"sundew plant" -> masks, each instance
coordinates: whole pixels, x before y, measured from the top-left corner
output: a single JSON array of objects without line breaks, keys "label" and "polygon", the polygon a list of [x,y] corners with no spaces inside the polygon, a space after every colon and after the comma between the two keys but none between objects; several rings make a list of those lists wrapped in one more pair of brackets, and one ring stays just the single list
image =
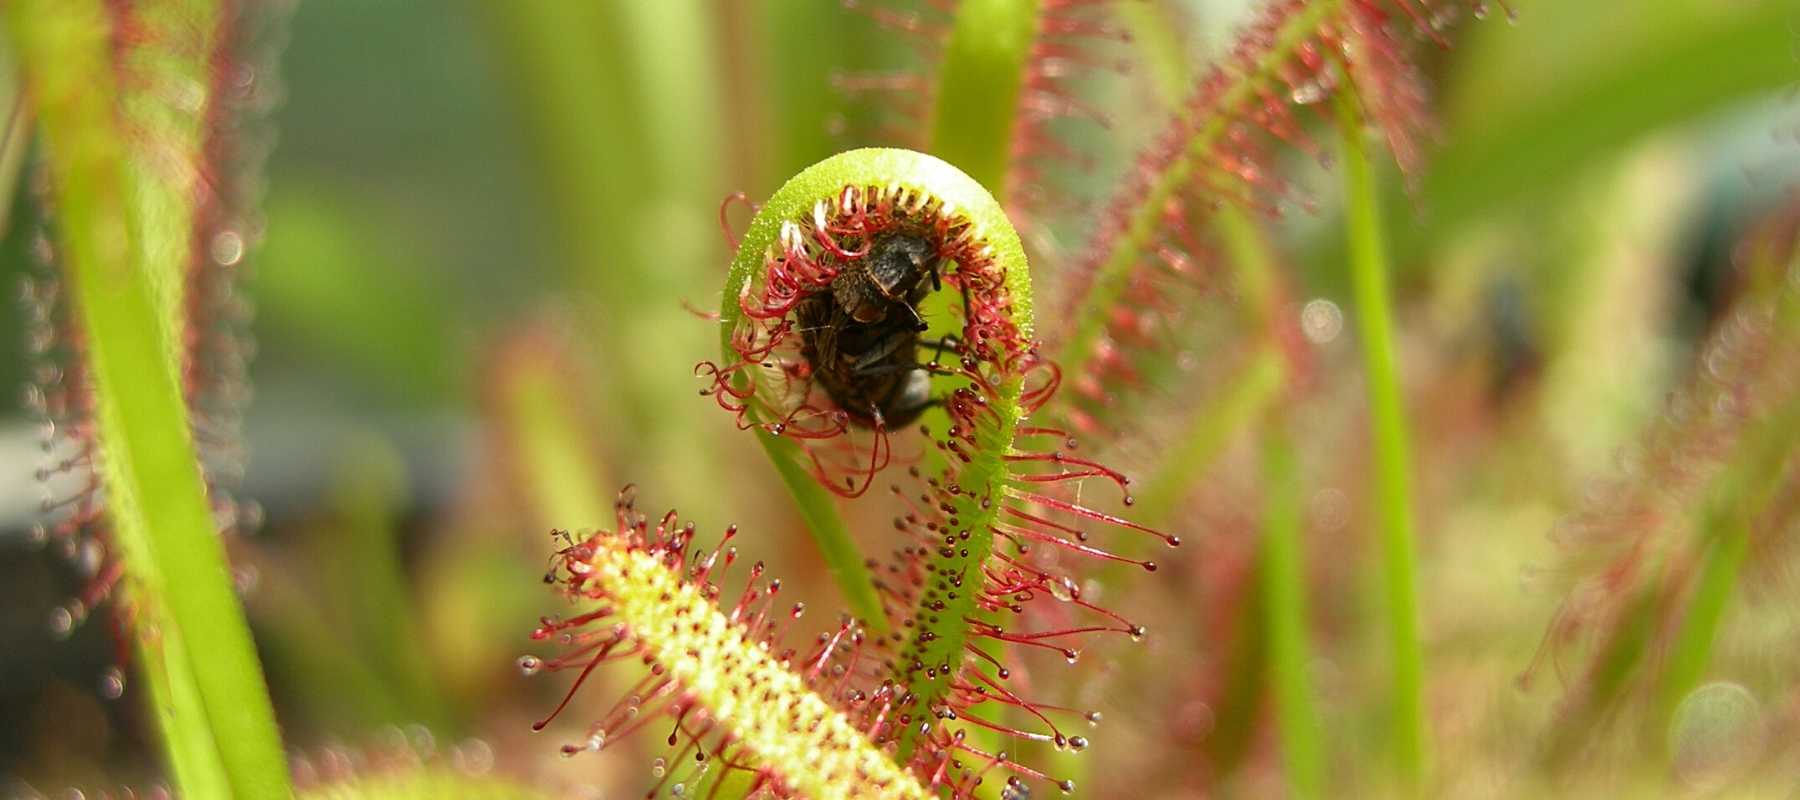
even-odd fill
[{"label": "sundew plant", "polygon": [[1800,782],[1800,2],[1461,0],[635,0],[344,4],[271,0],[5,0],[0,7],[4,260],[18,309],[0,357],[20,401],[0,411],[0,550],[6,611],[0,667],[0,788],[6,797],[644,797],[771,798],[1790,796]]}]

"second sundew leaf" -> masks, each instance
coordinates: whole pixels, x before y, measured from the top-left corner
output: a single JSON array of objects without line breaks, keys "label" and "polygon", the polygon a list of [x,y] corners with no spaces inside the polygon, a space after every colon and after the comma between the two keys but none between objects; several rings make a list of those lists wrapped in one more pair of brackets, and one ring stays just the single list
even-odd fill
[{"label": "second sundew leaf", "polygon": [[[1570,771],[1587,766],[1585,744],[1636,729],[1639,747],[1661,750],[1682,701],[1705,679],[1715,654],[1729,651],[1722,624],[1737,592],[1755,591],[1757,564],[1784,563],[1782,499],[1794,477],[1796,440],[1800,440],[1800,349],[1792,345],[1800,325],[1800,286],[1787,281],[1790,259],[1764,231],[1747,236],[1737,247],[1744,255],[1744,291],[1717,320],[1700,348],[1688,384],[1671,395],[1665,413],[1639,437],[1622,461],[1632,467],[1613,480],[1598,481],[1560,528],[1580,533],[1568,540],[1579,567],[1526,677],[1553,661],[1583,665],[1563,693],[1543,761],[1549,770]],[[1790,222],[1778,218],[1774,231],[1789,230]]]},{"label": "second sundew leaf", "polygon": [[1666,723],[1679,703],[1701,682],[1713,655],[1713,647],[1753,537],[1754,521],[1787,481],[1796,446],[1800,444],[1800,398],[1791,398],[1755,427],[1740,445],[1741,451],[1716,480],[1712,495],[1699,517],[1698,573],[1667,653],[1657,697],[1658,722]]},{"label": "second sundew leaf", "polygon": [[[1081,431],[1108,421],[1095,413],[1111,411],[1109,387],[1133,380],[1143,342],[1164,342],[1169,336],[1142,334],[1144,313],[1123,314],[1167,293],[1157,286],[1190,284],[1217,255],[1210,223],[1215,208],[1229,205],[1272,217],[1291,207],[1310,208],[1315,201],[1284,177],[1284,155],[1296,152],[1325,162],[1330,156],[1315,128],[1336,125],[1329,102],[1349,76],[1357,78],[1394,159],[1409,169],[1420,162],[1420,131],[1427,128],[1421,81],[1407,55],[1415,39],[1443,40],[1434,23],[1453,18],[1458,8],[1482,9],[1474,0],[1272,0],[1266,3],[1212,67],[1196,76],[1162,134],[1145,148],[1094,229],[1088,249],[1053,305],[1067,323],[1053,339],[1053,357],[1075,384],[1096,389],[1097,402],[1064,415]],[[1162,49],[1149,54],[1160,83],[1171,85],[1186,71]],[[1139,9],[1125,17],[1137,34],[1155,18]]]},{"label": "second sundew leaf", "polygon": [[[1342,14],[1347,0],[1327,0],[1310,4],[1276,3],[1245,31],[1233,56],[1202,77],[1164,136],[1142,155],[1135,176],[1123,187],[1097,231],[1094,244],[1064,306],[1072,313],[1072,325],[1061,339],[1056,360],[1073,376],[1085,371],[1103,335],[1110,315],[1142,261],[1153,256],[1171,203],[1179,203],[1191,183],[1208,184],[1231,174],[1230,164],[1245,163],[1244,141],[1232,141],[1234,130],[1242,132],[1244,122],[1270,98],[1277,98],[1268,107],[1282,112],[1263,126],[1298,130],[1285,106],[1295,95],[1311,104],[1322,99],[1301,92],[1327,92],[1333,85],[1321,53],[1320,38]],[[1253,190],[1259,182],[1249,175],[1241,175]],[[1233,184],[1234,195],[1244,190]]]},{"label": "second sundew leaf", "polygon": [[[133,602],[132,632],[173,777],[183,791],[194,796],[280,797],[290,795],[279,735],[251,637],[236,598],[205,490],[181,382],[180,269],[187,261],[196,184],[194,109],[207,107],[204,91],[185,107],[117,76],[120,69],[140,83],[154,79],[177,83],[206,71],[218,9],[213,3],[153,3],[131,9],[136,48],[116,48],[113,14],[98,3],[17,3],[8,8],[8,30],[39,111],[58,222],[58,245],[67,267],[93,385],[100,450],[99,464],[120,561]],[[152,159],[138,137],[166,136]]]},{"label": "second sundew leaf", "polygon": [[569,670],[579,673],[562,704],[533,728],[540,731],[565,710],[597,667],[608,661],[640,661],[651,668],[620,702],[588,726],[585,740],[562,747],[566,757],[599,750],[667,716],[675,720],[670,745],[684,741],[670,759],[658,759],[651,771],[658,781],[645,797],[658,797],[665,786],[677,797],[707,781],[742,784],[748,795],[809,798],[862,797],[913,800],[930,796],[920,775],[893,762],[870,736],[883,725],[889,692],[852,689],[865,638],[858,624],[847,619],[806,655],[778,649],[777,621],[801,617],[801,605],[785,614],[773,607],[780,581],[764,583],[759,561],[736,604],[726,611],[716,601],[725,593],[716,582],[737,560],[731,528],[710,552],[695,547],[695,526],[681,524],[673,510],[653,524],[635,509],[635,489],[627,487],[616,504],[615,527],[577,537],[559,532],[563,544],[546,579],[580,609],[575,616],[544,618],[532,638],[561,642],[565,653],[549,658],[525,656],[518,662],[524,673]]}]

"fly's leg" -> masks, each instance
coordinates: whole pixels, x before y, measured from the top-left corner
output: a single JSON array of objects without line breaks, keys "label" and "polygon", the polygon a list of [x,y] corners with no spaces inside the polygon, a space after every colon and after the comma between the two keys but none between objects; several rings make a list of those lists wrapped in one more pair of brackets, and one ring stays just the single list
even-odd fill
[{"label": "fly's leg", "polygon": [[962,349],[960,338],[953,334],[948,334],[936,340],[921,340],[918,344],[934,348],[932,360],[923,367],[938,374],[946,374],[950,371],[941,365],[942,355],[947,351],[954,353],[961,353]]},{"label": "fly's leg", "polygon": [[913,317],[913,324],[912,328],[914,332],[923,332],[928,330],[929,326],[913,305],[904,303],[900,305]]}]

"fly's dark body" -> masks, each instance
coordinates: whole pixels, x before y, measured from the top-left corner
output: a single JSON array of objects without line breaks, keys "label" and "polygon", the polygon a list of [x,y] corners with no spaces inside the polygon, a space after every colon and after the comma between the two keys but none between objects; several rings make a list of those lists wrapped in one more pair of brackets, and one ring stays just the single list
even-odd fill
[{"label": "fly's dark body", "polygon": [[875,237],[866,256],[853,262],[825,289],[800,302],[795,310],[804,356],[812,367],[814,379],[857,426],[894,429],[912,422],[931,404],[929,371],[918,362],[918,346],[927,326],[918,311],[918,304],[930,292],[940,287],[940,259],[929,241],[914,234],[894,231]]}]

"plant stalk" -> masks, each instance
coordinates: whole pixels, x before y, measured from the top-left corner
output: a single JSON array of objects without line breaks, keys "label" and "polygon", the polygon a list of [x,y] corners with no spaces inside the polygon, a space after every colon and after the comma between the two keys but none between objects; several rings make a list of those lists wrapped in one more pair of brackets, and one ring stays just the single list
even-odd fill
[{"label": "plant stalk", "polygon": [[1275,713],[1289,792],[1295,798],[1323,797],[1324,777],[1319,721],[1313,697],[1309,667],[1311,656],[1308,635],[1300,476],[1296,452],[1285,425],[1273,416],[1263,424],[1263,473],[1266,492],[1260,582],[1264,602]]},{"label": "plant stalk", "polygon": [[930,140],[933,154],[959,167],[1003,202],[1026,67],[1037,30],[1039,0],[963,0],[958,5],[940,71]]},{"label": "plant stalk", "polygon": [[1378,186],[1368,151],[1360,96],[1347,68],[1335,102],[1342,136],[1346,224],[1349,259],[1359,338],[1364,363],[1374,462],[1375,500],[1392,675],[1390,703],[1392,758],[1402,784],[1416,792],[1423,780],[1425,724],[1422,701],[1423,652],[1420,642],[1416,592],[1415,539],[1411,491],[1409,443],[1402,401],[1390,303],[1390,266]]}]

